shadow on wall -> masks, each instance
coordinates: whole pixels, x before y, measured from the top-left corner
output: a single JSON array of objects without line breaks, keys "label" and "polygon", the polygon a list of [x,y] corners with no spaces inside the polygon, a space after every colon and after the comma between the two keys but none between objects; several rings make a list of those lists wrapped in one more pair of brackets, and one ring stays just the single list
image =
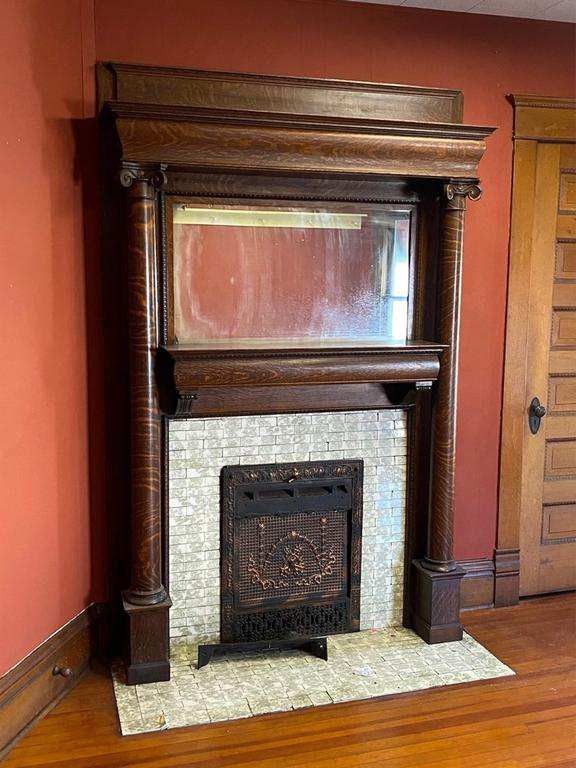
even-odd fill
[{"label": "shadow on wall", "polygon": [[[101,163],[99,122],[96,118],[74,121],[77,171],[82,181],[84,213],[84,248],[85,268],[88,402],[92,571],[93,599],[119,603],[121,589],[126,588],[129,582],[130,472],[129,388],[127,360],[128,340],[124,290],[125,282],[122,246],[122,217],[123,199],[120,187],[116,182],[117,168]],[[104,211],[102,204],[104,186],[108,187],[105,197],[114,203]],[[114,158],[114,153],[103,152],[109,158]]]}]

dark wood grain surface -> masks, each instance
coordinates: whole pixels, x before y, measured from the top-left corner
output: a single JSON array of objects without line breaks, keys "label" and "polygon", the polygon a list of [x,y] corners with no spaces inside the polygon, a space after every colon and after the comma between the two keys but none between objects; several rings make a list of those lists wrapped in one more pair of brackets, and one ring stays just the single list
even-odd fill
[{"label": "dark wood grain surface", "polygon": [[154,374],[154,350],[158,345],[156,321],[156,244],[155,221],[155,185],[150,178],[125,172],[122,178],[124,185],[128,187],[128,241],[127,246],[128,276],[128,301],[130,392],[131,398],[131,479],[132,513],[131,582],[126,597],[128,602],[139,605],[149,605],[162,601],[166,595],[161,580],[161,554],[159,513],[161,488],[160,471],[160,417],[157,406],[157,395]]},{"label": "dark wood grain surface", "polygon": [[168,612],[171,604],[162,581],[162,532],[161,509],[162,499],[161,424],[155,375],[155,351],[158,345],[157,307],[156,236],[155,222],[156,189],[163,180],[162,174],[146,174],[139,170],[124,167],[121,173],[121,182],[127,189],[127,258],[130,400],[131,464],[131,576],[129,588],[123,593],[123,605],[127,616],[126,659],[127,680],[133,684],[168,679],[170,674],[168,659]]},{"label": "dark wood grain surface", "polygon": [[369,701],[340,704],[237,721],[129,737],[120,737],[111,684],[104,674],[89,673],[65,700],[29,733],[3,764],[3,768],[254,768],[404,768],[424,765],[429,768],[574,768],[576,752],[576,596],[566,595],[523,602],[517,607],[465,613],[464,621],[467,631],[516,671],[517,676],[441,688]]},{"label": "dark wood grain surface", "polygon": [[204,387],[193,392],[190,397],[180,396],[176,401],[168,395],[166,409],[178,417],[232,416],[260,414],[328,412],[398,408],[410,408],[414,403],[416,398],[413,386],[403,384],[355,383],[338,385],[307,385],[272,387]]},{"label": "dark wood grain surface", "polygon": [[226,387],[235,386],[274,386],[308,384],[342,384],[360,382],[411,382],[436,380],[440,369],[439,352],[404,354],[400,352],[391,352],[387,354],[362,355],[356,354],[334,356],[328,355],[277,356],[250,358],[216,358],[180,355],[175,358],[174,379],[176,390],[186,392],[197,387],[214,386]]},{"label": "dark wood grain surface", "polygon": [[462,635],[462,627],[459,619],[460,599],[460,581],[465,572],[455,563],[453,550],[457,400],[457,374],[464,217],[467,199],[477,200],[481,194],[479,186],[473,182],[462,183],[454,180],[444,186],[445,201],[440,221],[438,307],[436,338],[447,346],[442,355],[442,364],[434,395],[432,418],[432,427],[430,488],[426,558],[414,560],[412,570],[414,588],[411,597],[411,624],[422,638],[431,643],[458,640]]},{"label": "dark wood grain surface", "polygon": [[250,170],[256,167],[264,172],[334,174],[377,176],[383,175],[428,178],[468,178],[477,176],[479,162],[486,148],[485,137],[480,137],[476,128],[469,139],[461,135],[454,137],[427,136],[424,132],[418,136],[397,126],[395,133],[367,132],[356,129],[340,130],[293,126],[234,124],[223,117],[179,122],[173,119],[146,118],[141,115],[117,117],[116,122],[125,160],[138,163],[159,162],[175,168],[234,170]]},{"label": "dark wood grain surface", "polygon": [[272,111],[303,115],[308,114],[342,118],[370,116],[378,118],[460,123],[462,119],[463,103],[462,92],[457,90],[330,79],[284,77],[166,67],[149,67],[145,65],[118,63],[100,63],[98,67],[99,103],[109,100],[116,100],[148,104],[164,104],[205,108],[225,105],[228,109]]},{"label": "dark wood grain surface", "polygon": [[18,664],[0,677],[0,763],[5,753],[19,736],[39,717],[44,714],[77,683],[88,664],[91,652],[95,644],[98,610],[95,604],[83,611],[31,652]]},{"label": "dark wood grain surface", "polygon": [[[305,340],[290,343],[278,341],[206,343],[192,346],[173,345],[160,349],[157,368],[163,391],[162,404],[165,412],[171,415],[225,415],[245,413],[305,412],[412,405],[415,400],[406,401],[407,389],[404,385],[429,386],[438,378],[441,357],[446,345],[411,340],[402,344],[369,340],[360,341],[357,350],[353,349],[354,342],[337,341],[313,344]],[[390,385],[386,392],[382,384]]]},{"label": "dark wood grain surface", "polygon": [[474,183],[452,183],[445,186],[446,202],[441,221],[439,272],[439,300],[437,338],[448,347],[443,354],[442,369],[437,386],[433,419],[433,461],[428,548],[426,562],[427,567],[438,570],[449,570],[453,563],[453,532],[457,403],[457,381],[464,221],[467,199],[477,199],[481,196],[480,188]]}]

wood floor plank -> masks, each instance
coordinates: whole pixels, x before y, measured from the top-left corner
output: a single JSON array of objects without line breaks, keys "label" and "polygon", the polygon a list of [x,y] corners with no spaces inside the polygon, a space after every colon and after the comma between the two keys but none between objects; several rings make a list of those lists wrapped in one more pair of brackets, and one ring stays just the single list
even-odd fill
[{"label": "wood floor plank", "polygon": [[568,594],[527,601],[511,608],[470,612],[464,616],[467,631],[517,672],[517,676],[397,695],[377,700],[347,703],[242,720],[121,738],[110,679],[101,672],[90,671],[63,702],[29,732],[2,764],[2,768],[382,768],[412,768],[420,765],[437,768],[576,768],[576,595]]}]

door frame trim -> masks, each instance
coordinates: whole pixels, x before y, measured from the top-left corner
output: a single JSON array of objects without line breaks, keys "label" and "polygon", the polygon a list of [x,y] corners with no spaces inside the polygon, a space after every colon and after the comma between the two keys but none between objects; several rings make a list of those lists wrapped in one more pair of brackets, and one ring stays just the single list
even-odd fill
[{"label": "door frame trim", "polygon": [[499,506],[495,558],[495,607],[513,605],[519,601],[521,494],[523,454],[517,447],[522,444],[527,415],[525,405],[526,356],[529,315],[530,272],[532,256],[532,229],[537,145],[546,142],[576,143],[576,100],[513,94],[508,97],[514,108],[514,157],[507,299],[505,352],[500,452]]}]

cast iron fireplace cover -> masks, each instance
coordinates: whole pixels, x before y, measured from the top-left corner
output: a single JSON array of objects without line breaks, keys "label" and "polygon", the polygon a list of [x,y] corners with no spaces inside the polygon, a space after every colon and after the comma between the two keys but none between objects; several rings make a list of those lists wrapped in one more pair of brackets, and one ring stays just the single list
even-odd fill
[{"label": "cast iron fireplace cover", "polygon": [[359,630],[362,526],[362,494],[363,460],[335,460],[223,467],[221,474],[221,640],[225,644],[315,637]]}]

